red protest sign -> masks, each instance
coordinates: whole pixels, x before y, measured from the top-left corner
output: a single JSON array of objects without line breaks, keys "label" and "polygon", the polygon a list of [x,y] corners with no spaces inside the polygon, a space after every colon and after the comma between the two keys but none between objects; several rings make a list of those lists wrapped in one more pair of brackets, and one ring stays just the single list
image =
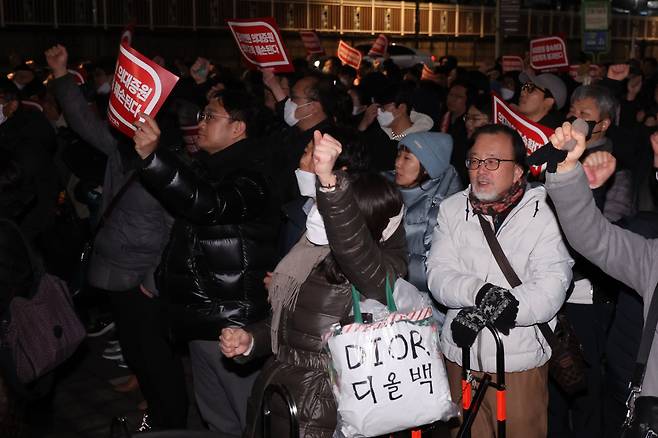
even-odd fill
[{"label": "red protest sign", "polygon": [[385,34],[379,34],[372,47],[368,53],[368,56],[380,57],[386,55],[388,46],[388,39]]},{"label": "red protest sign", "polygon": [[325,55],[325,50],[321,45],[319,37],[316,32],[312,31],[300,31],[300,36],[308,55]]},{"label": "red protest sign", "polygon": [[501,60],[502,70],[504,74],[511,71],[524,71],[524,62],[522,58],[518,56],[503,56]]},{"label": "red protest sign", "polygon": [[275,73],[294,71],[284,47],[277,24],[273,18],[269,17],[264,18],[246,19],[234,19],[226,21],[232,33],[244,60],[249,68],[254,69],[259,67],[264,68],[273,68]]},{"label": "red protest sign", "polygon": [[543,70],[564,67],[568,67],[569,63],[567,57],[566,44],[562,38],[555,36],[540,38],[530,41],[530,55],[531,67],[538,70]]},{"label": "red protest sign", "polygon": [[[497,94],[492,92],[494,123],[508,126],[516,130],[520,135],[524,142],[526,149],[528,155],[549,142],[549,137],[553,134],[553,130],[542,125],[536,123],[518,113],[513,109]],[[530,170],[535,177],[541,173],[541,167],[537,166],[531,166]]]},{"label": "red protest sign", "polygon": [[361,62],[362,56],[361,52],[348,44],[341,40],[340,39],[337,51],[337,56],[341,61],[342,63],[350,66],[356,69],[358,69]]},{"label": "red protest sign", "polygon": [[421,75],[421,80],[427,80],[431,81],[438,82],[439,78],[439,75],[434,73],[435,72],[431,69],[425,64],[423,64],[423,67]]},{"label": "red protest sign", "polygon": [[114,75],[112,82],[107,115],[110,124],[129,137],[133,137],[135,129],[134,123],[138,121],[140,112],[154,117],[173,88],[179,78],[147,58],[129,46],[122,44],[120,47]]}]

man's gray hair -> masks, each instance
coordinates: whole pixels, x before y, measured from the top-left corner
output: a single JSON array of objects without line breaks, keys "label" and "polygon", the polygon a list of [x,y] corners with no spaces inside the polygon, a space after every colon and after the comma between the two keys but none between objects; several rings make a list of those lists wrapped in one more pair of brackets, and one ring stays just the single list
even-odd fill
[{"label": "man's gray hair", "polygon": [[601,119],[608,118],[614,123],[617,117],[618,101],[612,94],[608,88],[598,85],[580,85],[572,94],[570,102],[573,103],[587,98],[591,98],[595,101],[600,113]]}]

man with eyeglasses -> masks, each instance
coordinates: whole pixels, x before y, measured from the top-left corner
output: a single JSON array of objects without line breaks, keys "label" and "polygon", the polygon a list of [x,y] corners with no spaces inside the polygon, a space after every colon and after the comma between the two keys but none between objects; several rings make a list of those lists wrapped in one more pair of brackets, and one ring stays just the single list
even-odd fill
[{"label": "man with eyeglasses", "polygon": [[228,88],[212,97],[199,116],[199,169],[193,169],[185,165],[164,148],[158,146],[160,130],[154,120],[147,116],[136,126],[135,149],[142,160],[141,179],[145,185],[175,216],[169,242],[163,253],[156,277],[159,290],[168,302],[175,330],[180,338],[189,340],[195,395],[202,416],[211,429],[238,437],[245,426],[247,399],[261,364],[241,366],[222,356],[218,344],[221,328],[251,324],[266,317],[269,309],[263,278],[275,265],[279,218],[274,186],[269,174],[269,165],[258,148],[259,109],[252,95]]},{"label": "man with eyeglasses", "polygon": [[[547,431],[548,382],[547,365],[551,352],[547,341],[538,330],[537,323],[548,323],[554,328],[555,316],[562,305],[570,282],[572,261],[563,242],[555,216],[546,201],[546,192],[542,186],[532,187],[526,183],[525,145],[517,132],[503,125],[487,125],[475,131],[466,162],[470,183],[469,187],[445,200],[441,205],[427,262],[429,289],[438,302],[448,308],[441,338],[453,400],[462,400],[461,374],[462,348],[470,349],[470,373],[480,376],[485,372],[496,376],[496,344],[490,332],[484,328],[487,323],[493,325],[502,335],[505,357],[507,436],[514,438],[545,438]],[[472,427],[472,436],[476,438],[496,436],[496,391],[490,388],[487,392]],[[522,284],[513,288],[496,261],[484,235],[484,226],[490,227]]]},{"label": "man with eyeglasses", "polygon": [[541,125],[554,129],[562,125],[563,118],[559,111],[564,107],[567,97],[567,90],[563,81],[558,77],[552,74],[548,73],[532,76],[523,71],[518,78],[522,82],[521,94],[519,100],[519,109],[520,113]]}]

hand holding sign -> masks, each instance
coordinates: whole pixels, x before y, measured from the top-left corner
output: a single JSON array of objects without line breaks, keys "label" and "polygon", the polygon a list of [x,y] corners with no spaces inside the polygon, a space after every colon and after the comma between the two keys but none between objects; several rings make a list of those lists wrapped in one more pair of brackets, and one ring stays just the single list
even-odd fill
[{"label": "hand holding sign", "polygon": [[136,122],[135,125],[137,129],[133,138],[135,143],[135,149],[138,155],[143,159],[147,158],[150,155],[157,149],[161,132],[155,120],[146,114],[140,113],[140,116],[145,120]]},{"label": "hand holding sign", "polygon": [[45,54],[48,65],[51,69],[55,78],[59,78],[65,76],[67,73],[67,68],[68,54],[66,49],[63,45],[57,44],[59,45],[54,46],[47,50],[46,50]]},{"label": "hand holding sign", "polygon": [[239,355],[243,355],[249,348],[252,342],[253,338],[251,334],[240,328],[224,328],[221,333],[220,340],[220,347],[222,352],[226,357],[231,358]]},{"label": "hand holding sign", "polygon": [[570,144],[572,139],[576,140],[576,144],[574,148],[568,152],[567,156],[562,162],[557,165],[557,173],[564,173],[570,171],[575,167],[586,148],[586,144],[585,135],[577,130],[573,129],[571,123],[565,122],[562,127],[558,127],[550,138],[552,145],[557,149],[563,150],[567,144]]}]

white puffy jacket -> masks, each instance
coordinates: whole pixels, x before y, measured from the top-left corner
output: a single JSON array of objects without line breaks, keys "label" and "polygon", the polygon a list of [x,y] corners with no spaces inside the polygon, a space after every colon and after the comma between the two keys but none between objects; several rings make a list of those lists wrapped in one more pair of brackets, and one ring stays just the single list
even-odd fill
[{"label": "white puffy jacket", "polygon": [[[441,205],[430,251],[427,261],[429,289],[438,302],[449,308],[441,336],[443,352],[447,359],[461,365],[462,351],[453,341],[450,325],[452,320],[462,308],[474,306],[477,293],[486,282],[509,289],[520,303],[516,324],[508,336],[502,336],[504,347],[506,372],[516,372],[538,367],[549,361],[551,350],[536,324],[548,321],[553,329],[556,312],[561,308],[572,277],[571,267],[573,262],[563,242],[556,218],[546,202],[545,187],[529,187],[520,202],[508,215],[496,234],[502,248],[523,285],[512,289],[495,260],[468,199],[470,187],[445,200]],[[478,336],[471,349],[470,368],[481,371],[496,372],[496,355],[494,339],[485,328]],[[492,217],[484,216],[488,221]]]}]

